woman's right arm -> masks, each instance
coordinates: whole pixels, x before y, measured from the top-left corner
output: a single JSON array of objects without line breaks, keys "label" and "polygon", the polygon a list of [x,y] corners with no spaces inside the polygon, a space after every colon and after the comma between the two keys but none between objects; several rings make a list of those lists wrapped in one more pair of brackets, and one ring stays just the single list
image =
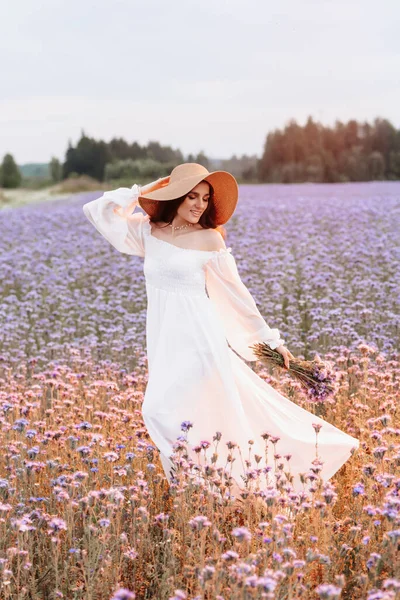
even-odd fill
[{"label": "woman's right arm", "polygon": [[119,251],[123,253],[144,257],[144,248],[143,227],[148,219],[148,215],[138,212],[132,214],[138,204],[138,199],[141,192],[141,187],[135,183],[131,188],[127,188],[121,187],[117,189],[104,192],[102,196],[83,205],[82,209],[85,215],[92,224],[103,236],[111,244]]},{"label": "woman's right arm", "polygon": [[145,251],[143,229],[148,223],[149,215],[138,212],[132,214],[138,204],[139,196],[156,190],[168,184],[170,177],[163,177],[143,186],[135,184],[130,188],[121,187],[115,190],[107,191],[99,198],[83,205],[83,212],[88,219],[101,234],[119,251],[123,253],[144,257]]}]

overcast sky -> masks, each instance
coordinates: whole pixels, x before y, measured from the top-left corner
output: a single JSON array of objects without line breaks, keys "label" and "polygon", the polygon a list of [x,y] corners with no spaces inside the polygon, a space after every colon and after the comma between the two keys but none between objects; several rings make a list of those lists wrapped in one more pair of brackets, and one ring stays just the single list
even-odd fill
[{"label": "overcast sky", "polygon": [[234,154],[261,154],[267,132],[282,127],[292,118],[303,125],[309,115],[326,125],[354,118],[371,122],[376,117],[385,117],[400,129],[400,2],[396,0],[278,0],[109,0],[2,0],[0,7],[0,62],[1,66],[0,101],[0,160],[6,152],[11,152],[18,163],[48,161],[54,155],[63,161],[69,138],[75,145],[83,128],[87,135],[108,141],[115,136],[145,144],[152,139],[179,149],[185,154],[203,151],[212,158],[226,158]]}]

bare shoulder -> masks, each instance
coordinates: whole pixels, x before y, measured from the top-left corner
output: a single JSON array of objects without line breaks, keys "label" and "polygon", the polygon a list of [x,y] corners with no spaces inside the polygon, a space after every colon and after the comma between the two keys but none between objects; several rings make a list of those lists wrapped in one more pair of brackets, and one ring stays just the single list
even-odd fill
[{"label": "bare shoulder", "polygon": [[202,240],[205,251],[217,251],[226,248],[225,242],[223,237],[219,231],[215,229],[203,229],[202,234]]}]

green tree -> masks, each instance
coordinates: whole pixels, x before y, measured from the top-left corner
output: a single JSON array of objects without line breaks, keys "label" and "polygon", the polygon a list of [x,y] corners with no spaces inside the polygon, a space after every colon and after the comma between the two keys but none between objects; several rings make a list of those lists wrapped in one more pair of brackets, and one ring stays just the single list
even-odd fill
[{"label": "green tree", "polygon": [[103,182],[105,166],[110,160],[110,151],[108,145],[103,141],[98,141],[85,135],[84,131],[82,130],[80,139],[75,149],[69,141],[68,149],[66,155],[66,159],[63,165],[63,179],[74,173],[88,175]]},{"label": "green tree", "polygon": [[385,168],[385,161],[384,157],[382,153],[378,151],[374,151],[368,156],[370,178],[373,180],[380,180],[384,178]]},{"label": "green tree", "polygon": [[260,182],[280,182],[315,181],[331,182],[342,181],[367,181],[373,179],[399,179],[400,130],[396,130],[390,122],[384,119],[375,119],[372,125],[360,123],[353,119],[345,123],[336,120],[334,127],[327,127],[317,123],[309,116],[306,123],[302,128],[293,119],[281,130],[270,131],[267,135],[262,155],[258,163],[257,174]]},{"label": "green tree", "polygon": [[147,157],[147,153],[145,148],[141,146],[136,142],[130,144],[122,138],[113,138],[108,144],[109,153],[111,162],[118,160],[125,160],[130,159],[134,160],[146,158]]},{"label": "green tree", "polygon": [[195,162],[203,166],[209,170],[209,161],[207,157],[203,151],[200,151],[194,161]]},{"label": "green tree", "polygon": [[304,133],[308,150],[308,152],[315,155],[319,153],[322,147],[321,126],[313,121],[312,117],[310,115],[304,128]]},{"label": "green tree", "polygon": [[319,153],[315,153],[308,156],[306,163],[306,175],[307,181],[315,182],[315,183],[323,181],[324,170],[324,166],[322,158]]},{"label": "green tree", "polygon": [[105,177],[106,181],[110,181],[115,180],[124,181],[131,184],[135,182],[142,185],[160,177],[168,176],[172,170],[176,165],[176,163],[162,163],[149,158],[135,160],[129,159],[111,162],[107,164],[105,168]]},{"label": "green tree", "polygon": [[322,158],[324,167],[323,182],[333,183],[338,181],[338,177],[337,166],[336,161],[331,150],[327,146],[322,152]]},{"label": "green tree", "polygon": [[[88,137],[82,129],[80,139],[74,148],[70,140],[69,142],[63,166],[63,179],[74,174],[86,174],[102,182],[105,176],[108,181],[113,169],[109,167],[106,176],[105,173],[106,165],[127,161],[125,165],[119,165],[116,171],[134,173],[164,172],[172,165],[171,169],[178,164],[184,162],[183,156],[180,150],[175,150],[168,146],[162,146],[158,141],[150,141],[146,147],[142,147],[136,142],[130,144],[121,138],[114,138],[108,143]],[[154,162],[145,162],[139,167],[132,168],[132,163],[128,161],[152,161]]]},{"label": "green tree", "polygon": [[52,157],[50,163],[50,172],[51,178],[53,182],[58,182],[61,180],[62,176],[62,171],[60,162],[56,157]]},{"label": "green tree", "polygon": [[389,168],[390,166],[389,174],[389,178],[392,179],[396,179],[394,180],[400,179],[400,151],[391,151],[389,157]]},{"label": "green tree", "polygon": [[150,140],[146,148],[146,153],[147,157],[159,162],[164,163],[171,162],[175,162],[178,164],[184,161],[182,153],[178,150],[174,150],[169,146],[161,146],[159,142]]},{"label": "green tree", "polygon": [[6,188],[15,188],[20,186],[22,178],[20,171],[11,154],[7,153],[4,157],[2,163],[0,171],[0,186]]},{"label": "green tree", "polygon": [[342,152],[338,163],[340,172],[345,177],[345,181],[365,181],[369,179],[369,173],[367,157],[363,154],[361,146],[356,146]]},{"label": "green tree", "polygon": [[389,170],[390,160],[390,152],[399,149],[397,146],[397,131],[387,119],[375,119],[374,124],[374,130],[372,136],[372,151],[377,151],[383,156],[385,168],[383,175],[383,177],[387,176],[386,167],[387,166]]}]

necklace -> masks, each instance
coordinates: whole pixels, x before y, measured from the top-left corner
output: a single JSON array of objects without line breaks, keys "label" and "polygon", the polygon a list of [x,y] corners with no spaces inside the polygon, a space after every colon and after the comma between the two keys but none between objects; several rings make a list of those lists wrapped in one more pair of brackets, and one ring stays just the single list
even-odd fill
[{"label": "necklace", "polygon": [[172,229],[172,234],[174,234],[174,231],[187,228],[189,227],[193,227],[194,224],[190,223],[186,224],[187,225],[177,226],[175,227],[171,224],[173,223],[169,223]]}]

